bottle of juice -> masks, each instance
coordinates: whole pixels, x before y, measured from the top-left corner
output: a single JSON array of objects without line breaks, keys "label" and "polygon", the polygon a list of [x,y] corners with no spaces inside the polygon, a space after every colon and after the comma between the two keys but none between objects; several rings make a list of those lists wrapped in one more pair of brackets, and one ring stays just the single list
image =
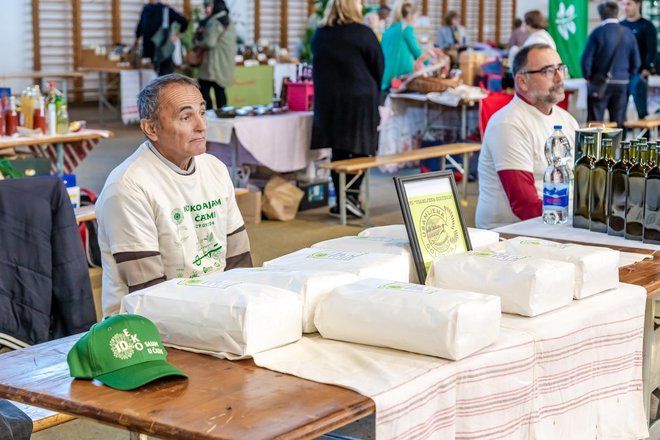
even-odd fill
[{"label": "bottle of juice", "polygon": [[61,95],[57,95],[55,99],[56,117],[56,134],[67,134],[69,128],[68,113],[67,106],[65,98]]},{"label": "bottle of juice", "polygon": [[5,131],[6,135],[10,136],[16,133],[19,121],[18,118],[18,114],[16,108],[16,98],[12,96],[9,100],[9,105],[5,112],[5,117],[6,129]]},{"label": "bottle of juice", "polygon": [[32,130],[33,126],[33,91],[32,87],[27,87],[23,92],[21,96],[20,104],[21,112],[21,125]]},{"label": "bottle of juice", "polygon": [[41,133],[44,134],[46,133],[46,120],[45,105],[45,101],[43,96],[39,96],[37,105],[35,108],[33,115],[33,128],[41,130]]}]

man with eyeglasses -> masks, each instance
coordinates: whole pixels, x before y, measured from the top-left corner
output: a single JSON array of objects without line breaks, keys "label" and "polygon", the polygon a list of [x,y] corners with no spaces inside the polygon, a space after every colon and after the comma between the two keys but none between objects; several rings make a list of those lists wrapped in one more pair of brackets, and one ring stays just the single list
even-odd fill
[{"label": "man with eyeglasses", "polygon": [[602,94],[596,94],[591,90],[587,98],[588,116],[588,121],[604,121],[604,113],[607,108],[609,115],[609,120],[616,122],[619,127],[623,127],[625,120],[628,98],[628,86],[630,79],[639,69],[641,65],[640,56],[635,37],[630,30],[620,24],[617,18],[618,14],[618,4],[613,1],[606,1],[598,5],[598,11],[602,21],[600,25],[589,35],[581,60],[582,73],[589,83],[594,83],[601,78],[607,78],[607,86]]},{"label": "man with eyeglasses", "polygon": [[490,229],[539,216],[542,212],[542,199],[543,175],[548,165],[544,153],[545,140],[552,134],[554,125],[560,125],[572,146],[578,125],[573,115],[555,105],[564,99],[564,81],[567,70],[558,53],[547,44],[535,44],[521,48],[513,60],[513,73],[515,85],[515,95],[511,102],[493,115],[486,126],[478,165],[479,185],[479,196],[476,211],[476,227]]}]

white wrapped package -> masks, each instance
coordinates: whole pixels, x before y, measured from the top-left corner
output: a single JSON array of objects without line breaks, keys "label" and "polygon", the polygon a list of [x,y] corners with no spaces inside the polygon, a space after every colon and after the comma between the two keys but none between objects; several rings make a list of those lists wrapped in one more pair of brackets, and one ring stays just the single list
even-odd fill
[{"label": "white wrapped package", "polygon": [[286,290],[261,284],[221,281],[206,281],[199,278],[186,279],[173,279],[125,296],[122,301],[123,310],[129,313],[142,315],[153,321],[159,330],[164,344],[169,346],[231,359],[237,359],[296,341],[301,338],[302,303],[298,295]]},{"label": "white wrapped package", "polygon": [[[405,225],[389,225],[387,226],[383,226],[368,228],[362,231],[357,235],[360,237],[386,237],[392,239],[403,239],[408,240],[408,236],[406,230]],[[472,228],[468,227],[468,233],[473,250],[482,250],[499,241],[499,233],[489,230]]]},{"label": "white wrapped package", "polygon": [[323,241],[312,245],[311,248],[321,248],[345,251],[372,252],[397,255],[402,255],[407,258],[409,266],[409,275],[408,282],[419,283],[415,264],[411,252],[408,238],[391,238],[383,236],[346,236],[342,237]]},{"label": "white wrapped package", "polygon": [[619,283],[619,272],[618,267],[619,251],[600,247],[578,245],[570,243],[564,244],[536,238],[522,237],[517,237],[504,242],[508,253],[515,255],[523,255],[567,262],[575,265],[575,273],[576,279],[574,295],[575,299],[585,298],[594,294],[617,287]]},{"label": "white wrapped package", "polygon": [[488,251],[471,251],[469,252],[440,257],[431,264],[426,281],[427,285],[438,287],[471,291],[500,296],[502,312],[531,316],[535,316],[567,305],[572,301],[575,284],[575,265],[568,263],[532,257],[513,255]]},{"label": "white wrapped package", "polygon": [[263,284],[288,290],[298,294],[303,304],[302,321],[302,332],[307,333],[317,332],[314,322],[314,314],[319,301],[335,287],[354,282],[358,280],[357,276],[349,273],[332,271],[310,270],[273,267],[259,267],[257,268],[238,268],[222,272],[217,272],[201,277],[206,280],[238,281]]},{"label": "white wrapped package", "polygon": [[409,275],[409,269],[408,262],[405,256],[379,253],[355,252],[316,248],[304,248],[295,252],[277,258],[264,263],[264,267],[286,267],[296,269],[306,269],[327,270],[351,273],[356,275],[360,278],[380,278],[396,281],[407,282]]},{"label": "white wrapped package", "polygon": [[495,342],[499,334],[501,314],[499,297],[457,290],[441,289],[414,284],[395,282],[379,279],[365,279],[355,283],[336,288],[321,301],[317,309],[315,321],[321,335],[325,338],[391,348],[456,360],[463,358]]}]

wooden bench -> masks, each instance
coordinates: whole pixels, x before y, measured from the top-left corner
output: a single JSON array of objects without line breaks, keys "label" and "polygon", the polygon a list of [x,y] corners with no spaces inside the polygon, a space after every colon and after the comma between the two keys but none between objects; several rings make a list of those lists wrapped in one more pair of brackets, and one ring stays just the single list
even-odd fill
[{"label": "wooden bench", "polygon": [[70,415],[57,412],[13,401],[10,402],[25,413],[32,419],[33,425],[33,433],[41,431],[64,423],[75,419],[76,417]]},{"label": "wooden bench", "polygon": [[647,131],[651,131],[651,138],[654,139],[658,137],[658,128],[660,125],[660,119],[641,119],[643,120],[632,121],[628,121],[624,122],[624,127],[628,128],[632,128],[634,130],[641,130],[641,132],[634,137],[640,137],[644,135]]},{"label": "wooden bench", "polygon": [[339,186],[337,192],[340,220],[341,225],[346,225],[346,200],[347,190],[354,183],[355,178],[346,184],[346,174],[354,174],[359,175],[364,173],[364,215],[363,220],[366,225],[368,221],[369,209],[369,169],[384,165],[436,158],[441,158],[441,169],[445,169],[446,156],[462,154],[464,170],[462,170],[464,177],[462,181],[462,204],[467,204],[467,165],[471,154],[481,150],[481,144],[471,143],[455,143],[410,150],[392,155],[354,158],[321,164],[321,168],[327,168],[339,174]]}]

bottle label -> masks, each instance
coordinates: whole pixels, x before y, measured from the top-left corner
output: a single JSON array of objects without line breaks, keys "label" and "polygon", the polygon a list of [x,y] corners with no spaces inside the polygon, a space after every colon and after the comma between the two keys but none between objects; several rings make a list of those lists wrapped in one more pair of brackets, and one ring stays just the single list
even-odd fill
[{"label": "bottle label", "polygon": [[548,206],[566,208],[568,207],[569,195],[569,183],[544,183],[543,188],[543,205]]}]

